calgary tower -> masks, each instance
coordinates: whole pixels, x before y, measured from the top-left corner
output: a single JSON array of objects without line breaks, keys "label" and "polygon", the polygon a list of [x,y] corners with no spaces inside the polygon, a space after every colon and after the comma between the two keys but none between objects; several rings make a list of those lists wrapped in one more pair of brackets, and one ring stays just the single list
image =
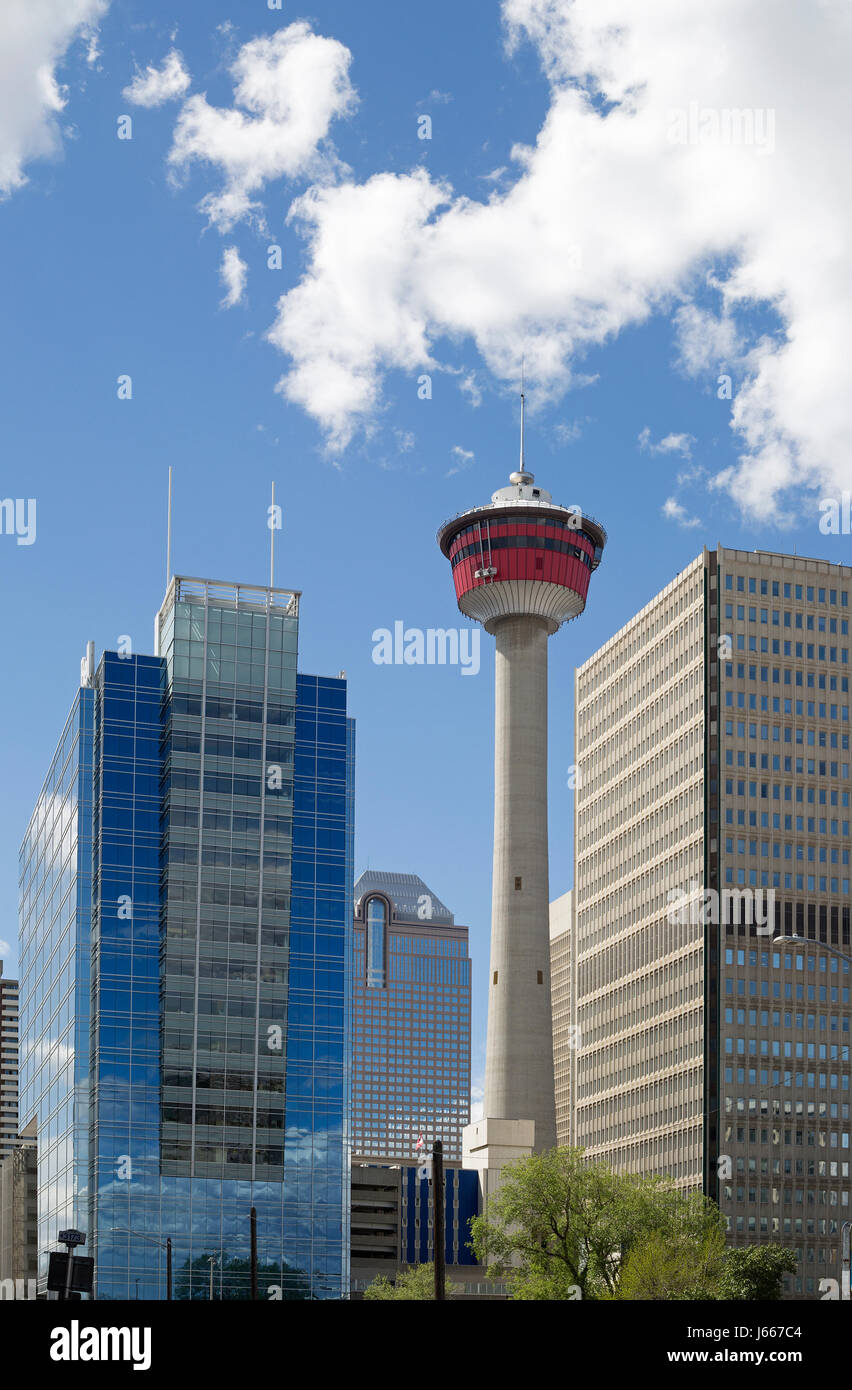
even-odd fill
[{"label": "calgary tower", "polygon": [[483,1121],[473,1123],[465,1133],[466,1159],[482,1169],[499,1169],[508,1158],[555,1147],[556,1136],[550,983],[547,794],[547,642],[561,624],[583,613],[591,575],[598,566],[606,540],[604,528],[577,507],[558,506],[524,466],[524,396],[521,396],[521,464],[488,504],[465,511],[439,528],[438,543],[452,567],[459,610],[482,624],[495,639],[495,784],[491,948]]}]

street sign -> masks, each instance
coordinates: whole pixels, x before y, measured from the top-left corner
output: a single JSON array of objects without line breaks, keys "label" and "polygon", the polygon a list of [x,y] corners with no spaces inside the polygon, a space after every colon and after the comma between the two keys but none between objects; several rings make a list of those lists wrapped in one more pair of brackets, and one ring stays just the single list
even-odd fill
[{"label": "street sign", "polygon": [[58,1239],[61,1244],[76,1246],[85,1243],[86,1237],[84,1233],[72,1228],[59,1232]]},{"label": "street sign", "polygon": [[[74,1257],[71,1275],[71,1290],[80,1293],[91,1293],[93,1285],[94,1261],[93,1257]],[[61,1252],[52,1252],[50,1256],[47,1286],[48,1290],[63,1293],[66,1287],[69,1255]]]}]

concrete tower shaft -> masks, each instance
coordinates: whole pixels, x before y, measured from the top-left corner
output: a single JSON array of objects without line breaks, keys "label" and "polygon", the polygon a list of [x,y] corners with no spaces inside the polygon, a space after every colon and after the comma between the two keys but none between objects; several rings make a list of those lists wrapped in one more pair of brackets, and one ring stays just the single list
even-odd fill
[{"label": "concrete tower shaft", "polygon": [[537,1152],[556,1145],[548,922],[549,908],[547,802],[547,644],[551,625],[541,618],[522,616],[499,619],[492,627],[496,641],[495,670],[495,785],[491,947],[484,1105],[485,1117],[534,1120]]}]

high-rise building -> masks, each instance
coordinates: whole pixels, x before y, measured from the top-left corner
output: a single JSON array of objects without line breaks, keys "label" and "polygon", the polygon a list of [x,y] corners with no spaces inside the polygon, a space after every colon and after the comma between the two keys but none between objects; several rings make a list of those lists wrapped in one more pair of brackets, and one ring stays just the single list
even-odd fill
[{"label": "high-rise building", "polygon": [[36,1121],[39,1143],[39,1246],[41,1278],[60,1227],[80,1227],[95,1260],[97,1298],[165,1297],[165,1241],[172,1241],[175,1298],[207,1297],[213,1260],[215,1298],[248,1297],[249,1209],[256,1209],[262,1297],[339,1298],[348,1293],[348,1070],[346,1040],[350,1002],[353,726],[346,716],[346,682],[297,673],[298,592],[174,577],[158,615],[156,656],[106,652],[96,671],[91,643],[77,696],[27,831],[21,854],[21,1118]]},{"label": "high-rise building", "polygon": [[19,982],[3,976],[3,963],[0,959],[0,1162],[14,1149],[18,1142],[19,1020]]},{"label": "high-rise building", "polygon": [[19,981],[3,977],[3,963],[0,959],[0,1163],[14,1148],[18,1142],[19,998]]},{"label": "high-rise building", "polygon": [[550,904],[550,948],[551,984],[557,1143],[562,1147],[570,1143],[570,1089],[571,1055],[576,1043],[576,1031],[573,1020],[573,1002],[571,994],[571,947],[573,916],[573,892],[569,891]]},{"label": "high-rise building", "polygon": [[0,1163],[0,1298],[30,1299],[36,1297],[37,1271],[37,1147],[32,1133],[26,1133],[20,1137],[17,1145]]},{"label": "high-rise building", "polygon": [[590,579],[600,560],[606,537],[603,527],[577,509],[558,506],[525,468],[522,400],[520,467],[486,505],[463,512],[439,528],[438,543],[451,564],[459,609],[495,636],[495,769],[491,949],[483,1118],[470,1127],[465,1139],[465,1158],[484,1174],[498,1173],[504,1162],[522,1152],[547,1150],[556,1143],[549,940],[547,784],[547,643],[561,624],[583,613]]},{"label": "high-rise building", "polygon": [[800,1268],[788,1281],[791,1296],[819,1297],[823,1279],[839,1280],[839,1227],[850,1218],[850,749],[850,567],[791,555],[707,549],[576,672],[575,930],[572,946],[572,984],[580,1042],[571,1076],[572,1140],[621,1171],[671,1174],[683,1188],[702,1188],[721,1205],[734,1245],[776,1241],[797,1249]]},{"label": "high-rise building", "polygon": [[353,1064],[352,1141],[354,1154],[379,1159],[410,1159],[422,1134],[425,1147],[440,1139],[447,1161],[462,1159],[462,1131],[470,1116],[470,1046],[471,982],[467,927],[455,924],[454,916],[418,875],[367,870],[355,886],[353,1002]]}]

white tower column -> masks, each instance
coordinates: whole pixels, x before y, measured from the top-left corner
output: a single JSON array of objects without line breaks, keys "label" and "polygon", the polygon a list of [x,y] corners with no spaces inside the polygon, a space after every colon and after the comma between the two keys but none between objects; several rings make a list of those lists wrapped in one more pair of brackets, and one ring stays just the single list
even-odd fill
[{"label": "white tower column", "polygon": [[484,1104],[484,1118],[533,1120],[535,1152],[556,1146],[556,1135],[550,980],[547,797],[547,642],[556,624],[540,617],[523,615],[490,620],[485,626],[496,638],[495,683],[495,788],[491,947]]}]

